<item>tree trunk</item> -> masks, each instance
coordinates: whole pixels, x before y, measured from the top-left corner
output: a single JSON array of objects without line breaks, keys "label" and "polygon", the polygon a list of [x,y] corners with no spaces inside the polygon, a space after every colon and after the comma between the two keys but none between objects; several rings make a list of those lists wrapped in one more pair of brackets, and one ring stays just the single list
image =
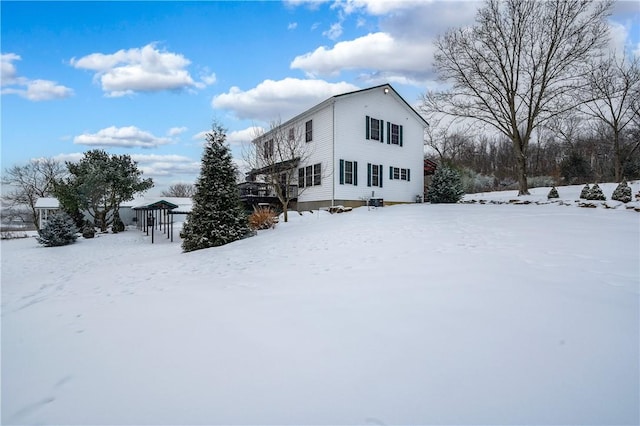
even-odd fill
[{"label": "tree trunk", "polygon": [[527,163],[526,146],[527,144],[518,137],[513,139],[516,157],[517,174],[518,182],[518,196],[526,195],[530,195],[528,190],[527,175]]},{"label": "tree trunk", "polygon": [[283,216],[285,224],[287,221],[288,223],[288,200],[282,202],[283,208]]},{"label": "tree trunk", "polygon": [[614,166],[615,182],[620,183],[622,180],[622,154],[620,146],[619,136],[619,132],[614,130]]}]

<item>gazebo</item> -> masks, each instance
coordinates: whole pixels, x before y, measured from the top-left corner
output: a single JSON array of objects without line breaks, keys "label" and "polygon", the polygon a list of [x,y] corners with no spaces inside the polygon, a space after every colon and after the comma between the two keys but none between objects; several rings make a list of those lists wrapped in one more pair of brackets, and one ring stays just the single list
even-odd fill
[{"label": "gazebo", "polygon": [[149,235],[149,230],[151,230],[151,242],[154,243],[154,233],[156,228],[161,231],[173,242],[173,216],[172,211],[180,206],[162,199],[160,200],[131,207],[136,213],[136,227]]}]

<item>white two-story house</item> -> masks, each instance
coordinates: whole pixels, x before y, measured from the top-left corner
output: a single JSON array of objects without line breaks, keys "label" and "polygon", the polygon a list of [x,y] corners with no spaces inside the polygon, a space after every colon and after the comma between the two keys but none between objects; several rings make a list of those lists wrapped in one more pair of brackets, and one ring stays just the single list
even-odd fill
[{"label": "white two-story house", "polygon": [[[285,133],[294,129],[304,137],[305,155],[289,163],[294,168],[298,190],[297,210],[305,210],[340,205],[347,207],[356,207],[364,205],[372,199],[385,204],[412,203],[422,198],[424,185],[423,158],[424,131],[428,124],[389,84],[334,96],[298,115],[254,140],[254,144],[273,144],[269,134],[275,132]],[[274,149],[268,145],[262,149]]]}]

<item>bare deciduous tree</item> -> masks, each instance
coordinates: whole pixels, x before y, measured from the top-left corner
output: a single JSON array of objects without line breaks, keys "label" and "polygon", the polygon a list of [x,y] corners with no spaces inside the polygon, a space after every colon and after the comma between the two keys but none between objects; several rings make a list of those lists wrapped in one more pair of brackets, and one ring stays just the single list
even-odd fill
[{"label": "bare deciduous tree", "polygon": [[[250,170],[249,175],[263,180],[273,191],[282,205],[284,216],[284,221],[288,222],[288,208],[290,201],[298,196],[306,189],[307,185],[300,185],[299,178],[299,167],[306,166],[309,161],[313,146],[308,140],[308,134],[305,128],[305,123],[294,123],[290,125],[282,125],[281,120],[271,122],[268,132],[256,127],[256,133],[253,141],[244,147],[243,158]],[[316,171],[322,174],[322,169]]]},{"label": "bare deciduous tree", "polygon": [[38,217],[38,213],[35,207],[38,198],[51,196],[54,188],[54,182],[64,176],[67,170],[62,163],[50,158],[44,158],[40,159],[35,159],[24,165],[16,165],[6,170],[1,183],[11,188],[7,193],[3,193],[3,198],[9,206],[14,207],[25,206],[29,209],[33,222],[38,230],[39,224]]},{"label": "bare deciduous tree", "polygon": [[195,190],[195,185],[188,183],[175,183],[177,184],[170,185],[168,189],[161,192],[161,196],[166,197],[177,197],[190,198],[194,196]]},{"label": "bare deciduous tree", "polygon": [[624,163],[640,146],[640,141],[631,141],[629,146],[623,146],[624,142],[621,136],[627,125],[638,119],[638,105],[640,105],[640,58],[628,59],[624,54],[620,56],[610,55],[605,58],[593,61],[589,64],[587,84],[582,92],[582,98],[585,102],[582,109],[587,115],[600,121],[606,125],[613,139],[614,171],[616,183],[623,179],[622,168]]},{"label": "bare deciduous tree", "polygon": [[424,110],[430,113],[445,113],[459,119],[468,119],[488,125],[507,137],[513,144],[517,167],[519,195],[528,195],[527,172],[527,151],[532,134],[541,124],[558,114],[575,107],[579,100],[572,96],[584,73],[583,65],[607,43],[607,17],[613,4],[609,1],[571,0],[532,1],[526,0],[488,0],[478,12],[474,26],[451,30],[436,41],[435,68],[440,79],[451,84],[450,89],[440,92],[428,92],[423,98]]}]

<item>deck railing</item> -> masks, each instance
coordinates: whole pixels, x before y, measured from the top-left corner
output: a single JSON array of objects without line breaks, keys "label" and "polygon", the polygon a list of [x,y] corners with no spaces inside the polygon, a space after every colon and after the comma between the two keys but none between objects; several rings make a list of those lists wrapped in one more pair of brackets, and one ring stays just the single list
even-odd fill
[{"label": "deck railing", "polygon": [[[261,198],[262,199],[272,199],[277,200],[278,198],[275,188],[271,184],[259,182],[242,182],[238,187],[241,200],[248,200]],[[290,200],[296,199],[298,195],[298,185],[289,185],[287,189]]]}]

